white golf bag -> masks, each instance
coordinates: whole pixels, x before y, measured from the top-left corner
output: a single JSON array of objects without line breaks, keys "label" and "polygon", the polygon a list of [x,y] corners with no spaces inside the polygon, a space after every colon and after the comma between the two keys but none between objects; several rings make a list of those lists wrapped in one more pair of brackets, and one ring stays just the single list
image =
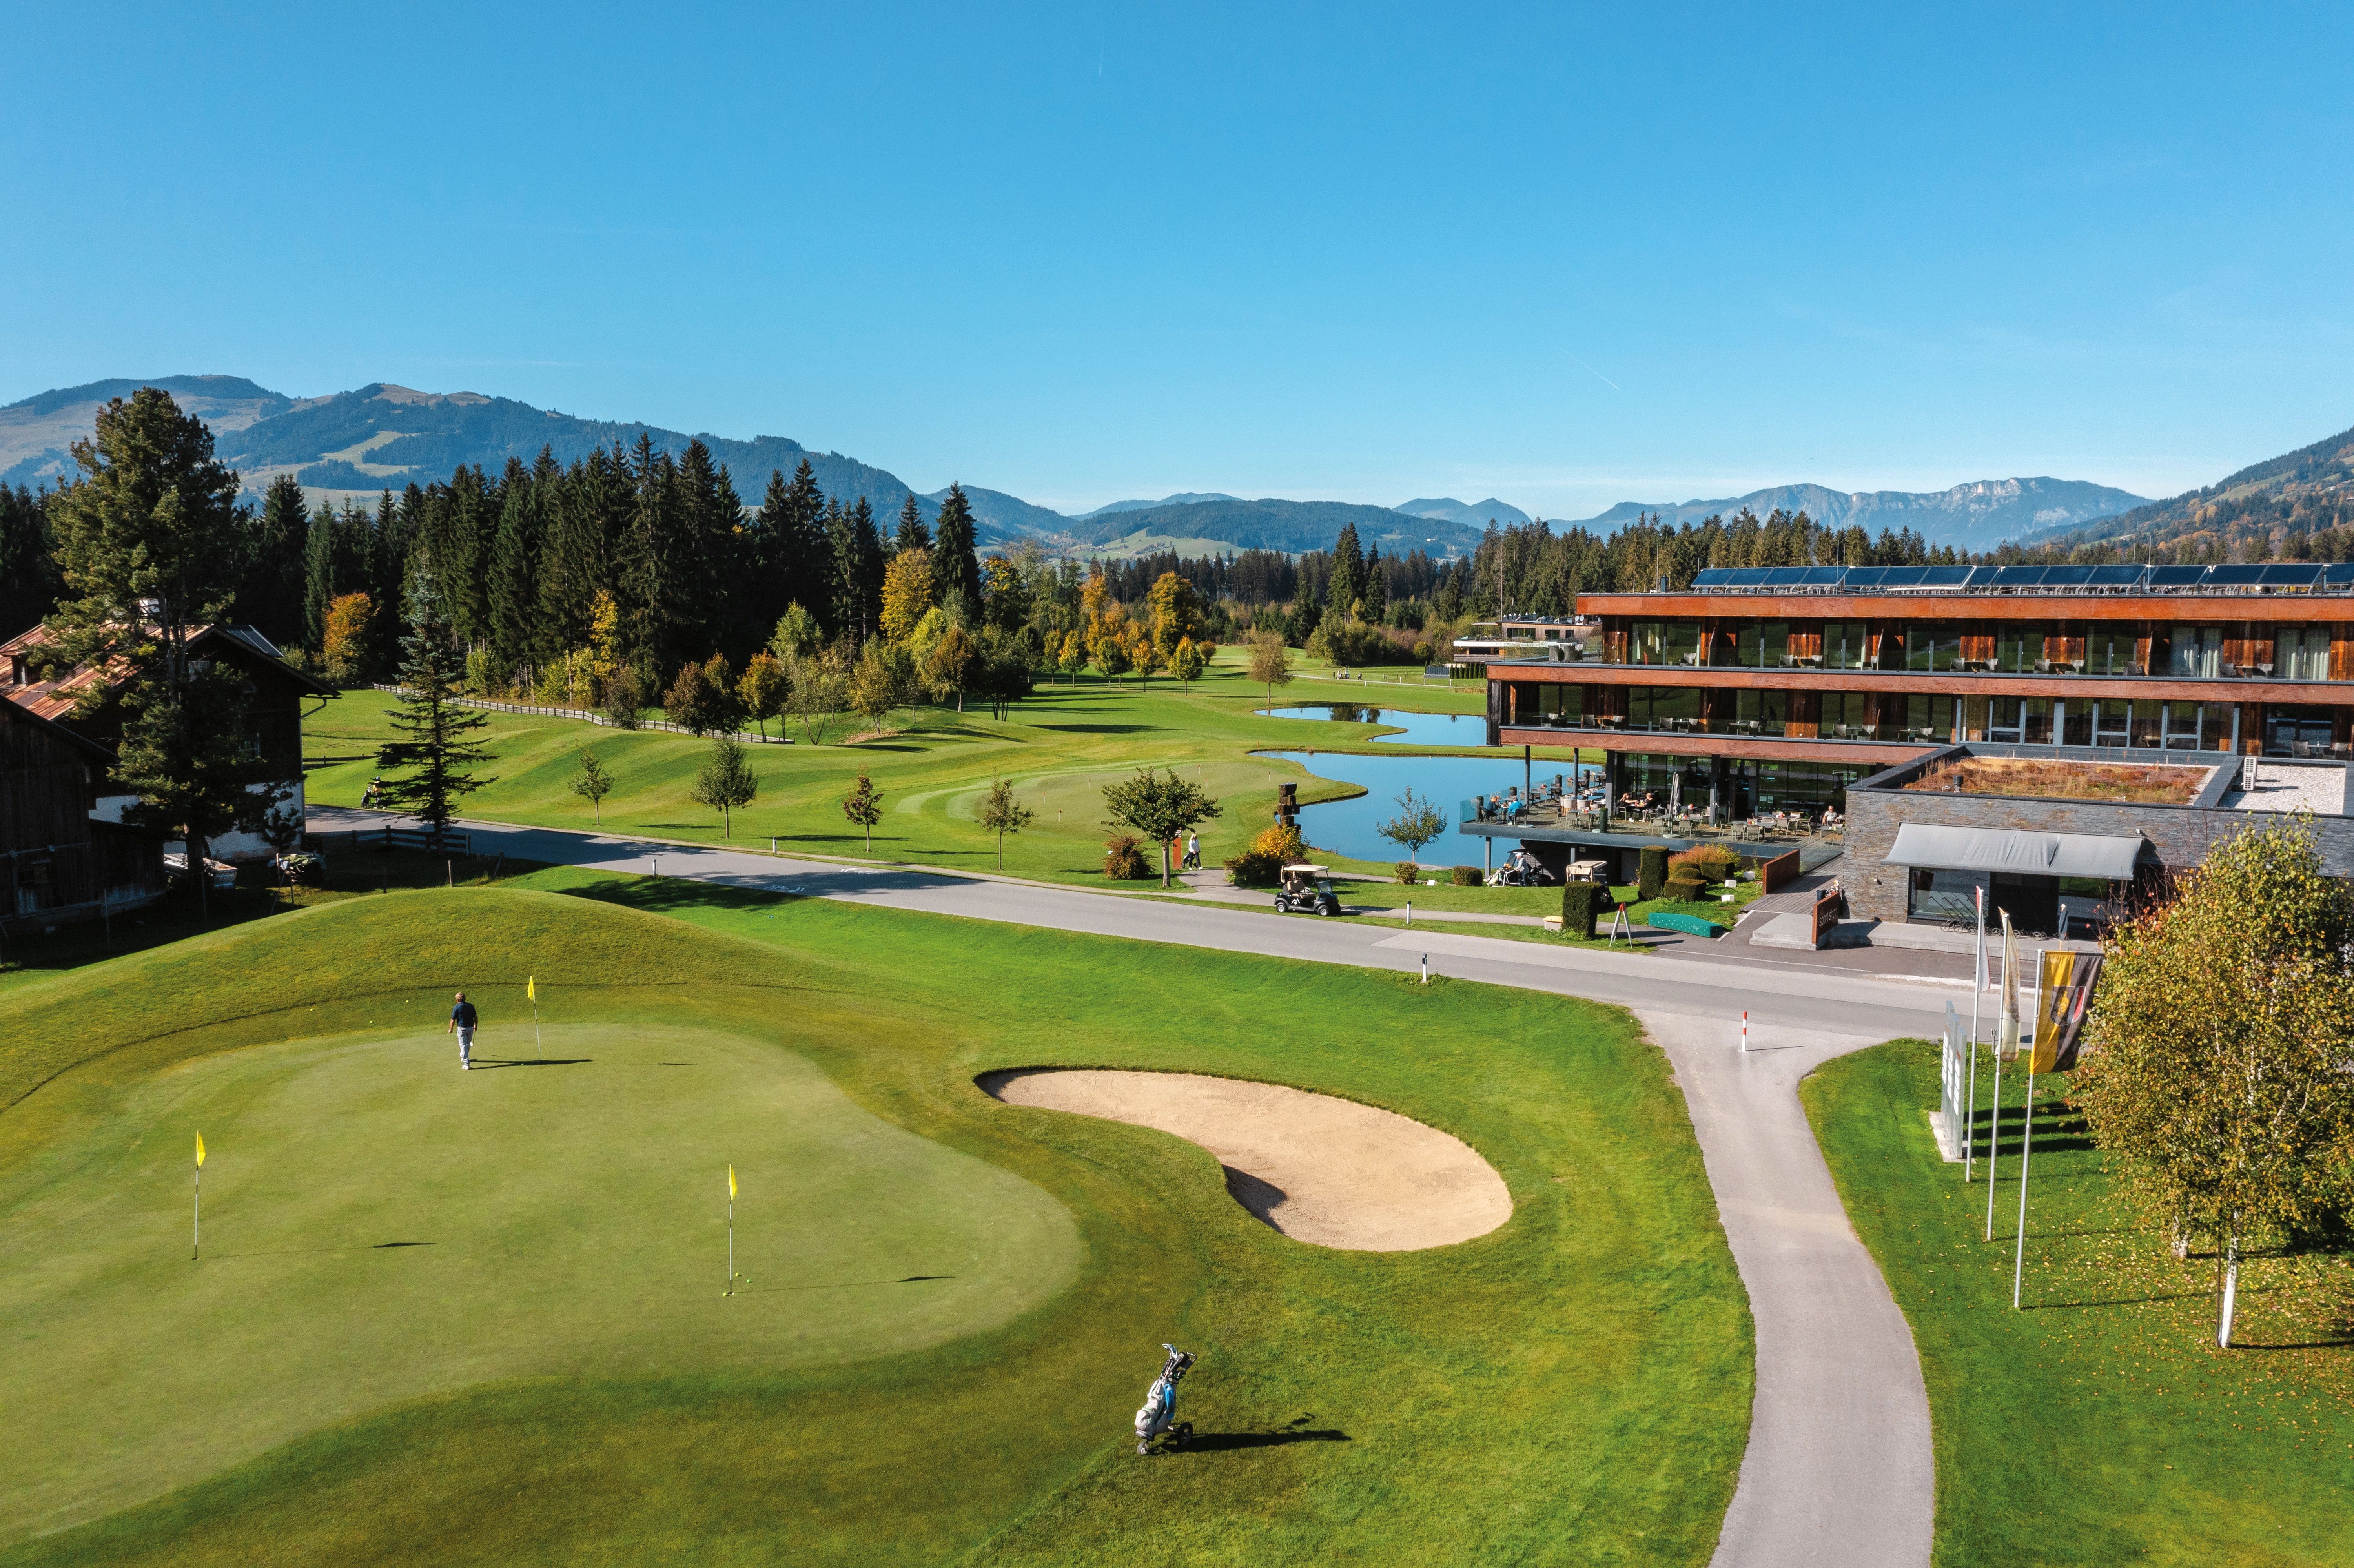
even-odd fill
[{"label": "white golf bag", "polygon": [[1154,1439],[1166,1436],[1165,1447],[1179,1446],[1193,1435],[1191,1424],[1174,1421],[1176,1384],[1197,1360],[1195,1355],[1164,1343],[1168,1357],[1160,1374],[1149,1390],[1144,1405],[1136,1413],[1135,1424],[1139,1455],[1151,1455]]}]

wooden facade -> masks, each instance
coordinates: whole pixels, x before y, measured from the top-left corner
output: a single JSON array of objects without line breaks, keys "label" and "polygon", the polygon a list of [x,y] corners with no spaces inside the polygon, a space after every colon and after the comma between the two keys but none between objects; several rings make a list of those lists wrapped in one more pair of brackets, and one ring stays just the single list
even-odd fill
[{"label": "wooden facade", "polygon": [[90,814],[111,757],[104,748],[11,702],[0,701],[0,927],[13,932],[88,918],[151,902],[164,890],[161,841],[117,824],[95,821]]}]

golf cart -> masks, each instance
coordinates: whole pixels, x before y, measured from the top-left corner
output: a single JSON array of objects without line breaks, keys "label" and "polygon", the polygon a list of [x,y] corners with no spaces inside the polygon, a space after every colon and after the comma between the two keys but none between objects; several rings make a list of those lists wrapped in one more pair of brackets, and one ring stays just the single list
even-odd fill
[{"label": "golf cart", "polygon": [[1329,868],[1321,865],[1299,863],[1282,866],[1274,906],[1278,912],[1312,913],[1320,916],[1337,916],[1341,913],[1340,902],[1329,877]]}]

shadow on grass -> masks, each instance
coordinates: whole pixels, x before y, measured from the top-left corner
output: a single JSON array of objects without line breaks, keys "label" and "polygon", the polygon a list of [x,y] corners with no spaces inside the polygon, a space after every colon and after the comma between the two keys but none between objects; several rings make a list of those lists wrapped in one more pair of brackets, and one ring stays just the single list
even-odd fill
[{"label": "shadow on grass", "polygon": [[950,1275],[915,1275],[894,1279],[795,1285],[785,1285],[757,1287],[739,1287],[734,1293],[737,1295],[789,1293],[867,1288],[897,1284],[952,1279],[957,1277]]},{"label": "shadow on grass", "polygon": [[476,1071],[505,1067],[529,1067],[574,1065],[588,1065],[594,1060],[589,1058],[558,1059],[535,1058],[530,1059],[504,1059],[478,1058],[473,1061],[472,1066]]},{"label": "shadow on grass", "polygon": [[1278,1446],[1307,1442],[1347,1442],[1352,1440],[1339,1429],[1296,1429],[1265,1433],[1225,1433],[1195,1434],[1182,1446],[1170,1451],[1174,1456],[1198,1452],[1247,1449]]}]

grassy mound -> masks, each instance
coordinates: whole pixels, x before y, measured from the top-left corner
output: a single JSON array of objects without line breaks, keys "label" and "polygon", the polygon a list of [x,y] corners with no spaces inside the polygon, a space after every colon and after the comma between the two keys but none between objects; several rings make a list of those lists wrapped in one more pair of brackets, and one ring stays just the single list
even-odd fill
[{"label": "grassy mound", "polygon": [[[1987,1190],[1939,1159],[1923,1111],[1938,1101],[1936,1047],[1903,1041],[1829,1063],[1805,1082],[1801,1093],[1850,1214],[1912,1325],[1931,1400],[1936,1452],[1938,1563],[2345,1563],[2354,1489],[2354,1260],[2319,1256],[2256,1259],[2243,1269],[2237,1351],[2214,1349],[2214,1258],[2171,1259],[2158,1235],[2124,1207],[2079,1119],[2058,1106],[2063,1081],[2039,1078],[2021,1312],[2010,1308],[2022,1096],[2007,1073],[1994,1242],[1984,1241]],[[1990,1081],[1979,1077],[1981,1139]]]},{"label": "grassy mound", "polygon": [[[853,1562],[1009,1561],[1701,1561],[1710,1552],[1746,1435],[1749,1325],[1680,1101],[1624,1013],[1524,993],[839,906],[549,871],[540,894],[484,890],[363,899],[242,927],[204,953],[165,948],[0,998],[0,1067],[41,1089],[0,1116],[0,1178],[42,1192],[78,1139],[177,1082],[355,1085],[421,1051],[435,1096],[483,1086],[455,1072],[439,1022],[450,988],[482,992],[496,1055],[514,1056],[524,976],[535,973],[556,1017],[594,1065],[492,1073],[502,1095],[574,1074],[568,1105],[471,1131],[561,1161],[565,1120],[602,1115],[591,1079],[642,1030],[678,1029],[784,1083],[801,1056],[870,1120],[820,1161],[850,1174],[832,1201],[814,1184],[791,1224],[948,1225],[923,1171],[877,1175],[853,1165],[916,1135],[952,1169],[1050,1193],[1077,1227],[1080,1262],[1061,1291],[1035,1300],[1048,1269],[1003,1274],[996,1323],[917,1348],[825,1363],[716,1335],[700,1361],[678,1347],[688,1316],[724,1307],[711,1268],[714,1143],[683,1155],[688,1233],[608,1265],[702,1271],[658,1333],[626,1284],[567,1365],[377,1405],[97,1522],[0,1550],[7,1563]],[[1343,1254],[1292,1244],[1244,1214],[1204,1150],[1142,1128],[999,1105],[971,1084],[982,1070],[1035,1064],[1162,1067],[1268,1078],[1382,1105],[1455,1132],[1482,1150],[1513,1191],[1514,1218],[1485,1238],[1423,1254]],[[1206,1439],[1194,1453],[1144,1463],[1123,1434],[1166,1339],[1203,1352],[1184,1411]],[[478,1198],[485,1290],[547,1256],[524,1237],[566,1217],[567,1179],[541,1191]],[[693,1138],[695,1113],[758,1116],[667,1084],[633,1118]],[[758,1287],[812,1277],[814,1236],[787,1227],[752,1271]],[[226,1459],[227,1387],[186,1417],[188,1450]],[[309,1117],[318,1148],[365,1163],[374,1140]],[[262,1348],[219,1368],[223,1383],[265,1384],[278,1374]],[[334,1211],[377,1240],[395,1215],[355,1196]],[[451,1266],[435,1247],[379,1252],[364,1265]],[[306,1117],[264,1094],[250,1103],[293,1139]],[[801,1326],[833,1309],[780,1291],[778,1312]],[[40,1444],[50,1414],[13,1410],[16,1440]],[[405,1079],[336,1105],[418,1097]],[[248,1309],[267,1316],[296,1296],[256,1290]]]}]

